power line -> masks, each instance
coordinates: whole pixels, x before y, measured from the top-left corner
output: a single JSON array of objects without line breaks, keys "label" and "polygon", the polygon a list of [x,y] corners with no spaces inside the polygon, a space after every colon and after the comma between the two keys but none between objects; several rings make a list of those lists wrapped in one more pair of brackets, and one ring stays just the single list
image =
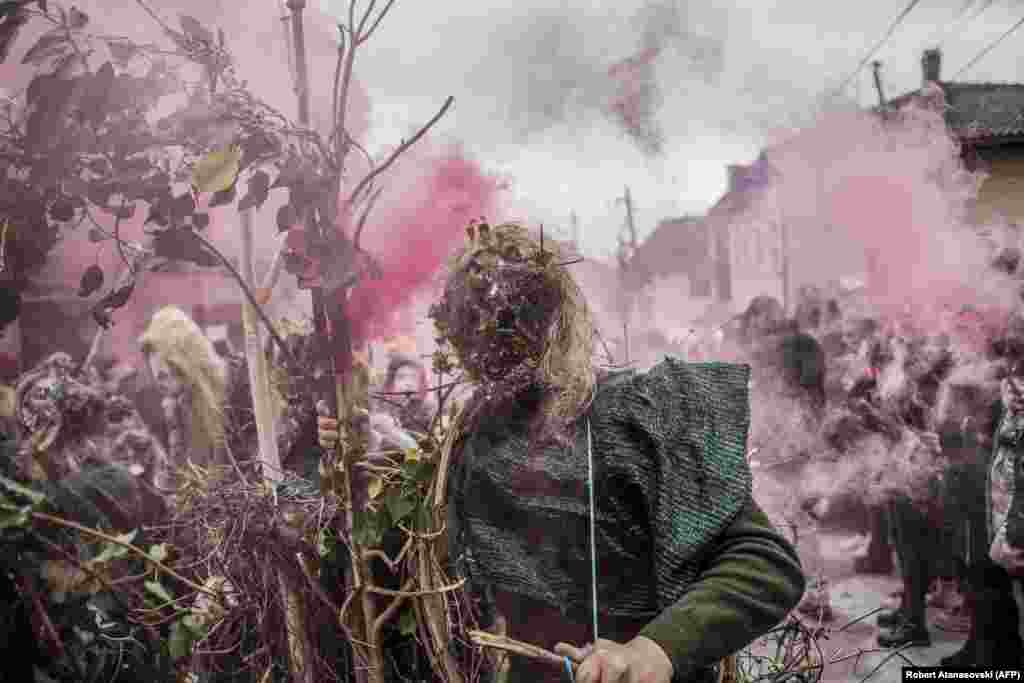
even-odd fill
[{"label": "power line", "polygon": [[844,80],[837,90],[840,92],[844,91],[848,85],[860,72],[864,67],[884,44],[888,41],[902,22],[911,11],[919,4],[920,0],[911,0],[908,4],[896,18],[883,36],[860,62],[856,69]]},{"label": "power line", "polygon": [[[964,22],[963,18],[971,4],[966,5],[959,14],[956,21],[954,22],[957,28],[962,29],[969,25],[981,16],[984,12],[995,4],[994,0],[984,0],[984,2],[978,6],[972,14]],[[947,42],[952,35],[956,35],[963,31],[957,31],[957,33],[951,35],[947,30],[946,35],[937,47],[941,49]]]},{"label": "power line", "polygon": [[967,71],[994,49],[1004,40],[1012,34],[1024,24],[1024,17],[1023,17],[999,37],[980,52],[953,76],[954,80]]}]

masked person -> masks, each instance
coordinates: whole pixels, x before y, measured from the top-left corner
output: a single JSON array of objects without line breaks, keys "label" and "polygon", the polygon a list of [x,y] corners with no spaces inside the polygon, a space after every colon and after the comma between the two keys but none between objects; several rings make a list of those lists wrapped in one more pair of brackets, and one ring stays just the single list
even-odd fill
[{"label": "masked person", "polygon": [[[455,422],[448,496],[450,554],[476,596],[505,619],[509,636],[545,647],[581,662],[575,679],[583,683],[610,683],[714,680],[715,665],[779,623],[800,600],[805,582],[795,550],[774,528],[751,497],[751,476],[746,460],[749,368],[718,363],[691,365],[668,359],[645,373],[597,373],[592,363],[594,332],[585,300],[556,252],[516,225],[478,226],[454,263],[441,300],[431,311],[440,339],[454,351],[461,367],[478,389]],[[559,669],[517,657],[508,672],[510,681],[560,681]],[[597,571],[596,600],[592,599],[591,571]],[[591,547],[590,514],[598,532]]]}]

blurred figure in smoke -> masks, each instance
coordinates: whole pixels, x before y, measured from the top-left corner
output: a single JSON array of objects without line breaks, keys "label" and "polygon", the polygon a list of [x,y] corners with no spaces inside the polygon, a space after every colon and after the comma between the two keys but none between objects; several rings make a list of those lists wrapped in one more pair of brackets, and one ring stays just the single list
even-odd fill
[{"label": "blurred figure in smoke", "polygon": [[[577,679],[583,683],[714,681],[714,664],[744,646],[782,620],[803,593],[803,579],[796,554],[750,498],[750,473],[745,461],[748,418],[746,368],[719,364],[691,366],[669,359],[644,374],[629,372],[599,377],[593,365],[594,328],[580,290],[551,247],[542,246],[517,225],[471,227],[471,244],[457,256],[441,302],[430,311],[441,338],[455,350],[462,368],[479,388],[454,427],[448,529],[453,555],[476,595],[491,607],[481,618],[489,626],[496,611],[507,619],[511,635],[555,650],[580,662]],[[599,641],[581,649],[565,643],[592,640],[587,482],[590,443],[592,447],[597,530]],[[510,680],[558,681],[562,672],[524,658],[513,659]]]},{"label": "blurred figure in smoke", "polygon": [[826,621],[832,617],[822,550],[816,520],[791,496],[783,492],[802,482],[802,473],[808,462],[824,449],[818,436],[825,409],[826,362],[823,350],[815,339],[801,330],[795,321],[786,320],[781,304],[771,297],[756,297],[743,315],[743,336],[753,367],[752,390],[757,400],[752,404],[752,445],[755,450],[751,464],[759,473],[758,495],[778,524],[784,521],[796,536],[811,581],[798,610]]},{"label": "blurred figure in smoke", "polygon": [[436,412],[436,407],[428,396],[428,377],[423,363],[413,356],[400,353],[393,353],[389,361],[379,403],[382,410],[393,417],[399,427],[411,431],[424,434],[429,432]]},{"label": "blurred figure in smoke", "polygon": [[139,342],[153,380],[163,396],[162,406],[167,427],[169,453],[175,468],[190,460],[203,468],[226,463],[224,412],[228,380],[228,366],[199,327],[187,314],[175,307],[165,307],[155,313]]},{"label": "blurred figure in smoke", "polygon": [[129,469],[149,485],[161,484],[166,463],[163,451],[145,429],[141,419],[125,397],[106,393],[102,388],[89,385],[79,377],[72,359],[65,353],[56,353],[47,358],[20,379],[15,394],[15,416],[21,430],[17,467],[22,477],[37,480],[58,481],[91,465],[117,463]]},{"label": "blurred figure in smoke", "polygon": [[[883,630],[877,638],[881,647],[921,646],[931,643],[926,623],[926,597],[933,578],[944,577],[954,573],[951,568],[952,558],[945,553],[948,543],[943,534],[940,499],[940,476],[945,461],[940,458],[940,440],[935,432],[938,377],[927,384],[928,391],[923,394],[921,380],[932,371],[932,364],[920,358],[921,345],[902,334],[895,334],[889,337],[890,359],[879,375],[877,391],[882,414],[892,420],[894,437],[889,454],[891,466],[886,485],[890,492],[889,514],[893,542],[898,557],[903,589],[900,605],[896,610],[880,613],[876,621]],[[941,350],[936,351],[934,362],[941,362]]]},{"label": "blurred figure in smoke", "polygon": [[[987,487],[993,463],[993,437],[1000,422],[1001,403],[999,378],[1000,366],[993,353],[985,354],[978,346],[977,330],[982,321],[968,312],[957,317],[952,336],[957,364],[940,391],[938,414],[938,429],[944,453],[951,463],[946,475],[946,507],[955,517],[953,526],[953,549],[962,565],[966,580],[965,598],[971,615],[970,634],[961,650],[942,661],[945,666],[1017,666],[1023,648],[1017,629],[1018,615],[1008,574],[988,557],[990,535],[988,522]],[[999,350],[999,345],[988,344],[990,352]]]},{"label": "blurred figure in smoke", "polygon": [[[833,453],[844,459],[857,459],[859,446],[868,435],[890,433],[879,417],[878,396],[878,375],[888,360],[885,347],[878,337],[881,328],[875,319],[849,320],[825,341],[827,360],[826,392],[831,409],[823,435]],[[838,490],[826,500],[820,512],[831,520],[841,515],[848,519],[860,519],[862,526],[861,531],[868,534],[866,548],[854,558],[854,570],[858,573],[888,575],[895,567],[885,504],[874,504],[854,487],[848,490]],[[854,424],[860,426],[851,432]]]}]

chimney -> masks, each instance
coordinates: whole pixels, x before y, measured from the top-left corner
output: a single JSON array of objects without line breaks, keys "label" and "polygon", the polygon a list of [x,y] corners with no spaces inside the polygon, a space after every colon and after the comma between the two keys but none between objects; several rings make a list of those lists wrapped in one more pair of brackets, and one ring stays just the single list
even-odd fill
[{"label": "chimney", "polygon": [[922,57],[922,87],[926,86],[929,82],[939,82],[941,71],[941,51],[937,48],[924,51]]}]

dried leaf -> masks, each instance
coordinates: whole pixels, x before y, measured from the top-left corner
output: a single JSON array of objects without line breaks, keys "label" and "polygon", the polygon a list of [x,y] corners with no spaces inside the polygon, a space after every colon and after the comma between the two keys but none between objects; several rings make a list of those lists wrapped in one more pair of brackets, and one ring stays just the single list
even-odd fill
[{"label": "dried leaf", "polygon": [[[100,565],[125,556],[129,553],[128,549],[120,545],[112,543],[106,543],[98,555],[91,559],[89,565]],[[116,538],[127,543],[131,543],[131,538],[134,538],[134,531],[131,534]]]},{"label": "dried leaf", "polygon": [[192,176],[192,184],[199,192],[220,192],[228,190],[235,182],[239,172],[242,153],[241,148],[235,144],[225,149],[210,153],[195,164]]},{"label": "dried leaf", "polygon": [[88,578],[85,572],[64,560],[51,560],[43,563],[40,573],[52,591],[67,593],[75,591],[85,583]]},{"label": "dried leaf", "polygon": [[368,494],[370,499],[374,500],[380,496],[384,488],[384,482],[381,477],[373,476],[370,481],[368,487]]},{"label": "dried leaf", "polygon": [[110,309],[117,309],[123,307],[128,301],[134,289],[135,284],[134,280],[107,295],[101,302],[101,306]]},{"label": "dried leaf", "polygon": [[28,525],[30,521],[30,506],[25,506],[19,507],[0,505],[0,530],[15,527],[23,527]]},{"label": "dried leaf", "polygon": [[132,59],[137,54],[137,47],[131,43],[120,41],[108,41],[107,45],[114,60],[120,62],[126,62]]},{"label": "dried leaf", "polygon": [[163,543],[151,546],[148,552],[148,556],[155,561],[162,562],[167,559],[168,555],[167,543]]},{"label": "dried leaf", "polygon": [[195,18],[187,15],[181,14],[179,17],[179,23],[186,35],[193,39],[205,41],[209,43],[213,43],[213,34],[207,29]]},{"label": "dried leaf", "polygon": [[173,661],[178,661],[191,655],[193,644],[195,640],[195,636],[190,628],[184,623],[184,618],[182,618],[172,624],[171,631],[168,641],[169,653]]},{"label": "dried leaf", "polygon": [[174,599],[162,584],[157,581],[145,581],[144,584],[145,589],[164,603],[170,603],[174,601]]},{"label": "dried leaf", "polygon": [[0,19],[2,19],[9,15],[13,15],[24,3],[22,0],[8,0],[4,2],[0,2]]},{"label": "dried leaf", "polygon": [[9,56],[14,43],[18,36],[22,27],[28,23],[28,18],[25,12],[17,12],[17,3],[8,2],[4,5],[15,5],[14,9],[15,13],[9,15],[5,18],[0,17],[0,63],[5,62]]},{"label": "dried leaf", "polygon": [[400,633],[404,636],[410,637],[416,634],[417,624],[415,611],[411,606],[407,606],[403,610],[400,616],[398,625]]},{"label": "dried leaf", "polygon": [[25,55],[22,60],[22,64],[32,64],[37,65],[50,56],[60,53],[63,49],[67,47],[67,39],[65,33],[47,33],[41,37]]},{"label": "dried leaf", "polygon": [[0,476],[0,486],[5,488],[31,501],[35,505],[41,504],[45,499],[45,495],[42,493],[11,480],[4,477]]},{"label": "dried leaf", "polygon": [[226,205],[232,203],[236,197],[236,184],[233,184],[232,186],[223,191],[214,193],[208,204],[210,208]]},{"label": "dried leaf", "polygon": [[400,491],[394,491],[389,494],[385,500],[389,513],[393,521],[397,522],[401,521],[414,511],[416,505],[415,501],[401,495]]},{"label": "dried leaf", "polygon": [[298,213],[292,204],[286,203],[277,210],[276,222],[279,232],[285,232],[289,230],[299,222],[299,218]]},{"label": "dried leaf", "polygon": [[104,276],[103,270],[95,264],[88,267],[83,274],[81,278],[78,296],[83,298],[91,295],[103,286]]},{"label": "dried leaf", "polygon": [[239,201],[238,210],[241,212],[262,206],[268,198],[270,185],[269,176],[265,171],[259,170],[252,174],[248,183],[248,193]]},{"label": "dried leaf", "polygon": [[88,15],[73,5],[68,12],[68,23],[69,27],[76,30],[84,28],[88,23],[89,19]]}]

